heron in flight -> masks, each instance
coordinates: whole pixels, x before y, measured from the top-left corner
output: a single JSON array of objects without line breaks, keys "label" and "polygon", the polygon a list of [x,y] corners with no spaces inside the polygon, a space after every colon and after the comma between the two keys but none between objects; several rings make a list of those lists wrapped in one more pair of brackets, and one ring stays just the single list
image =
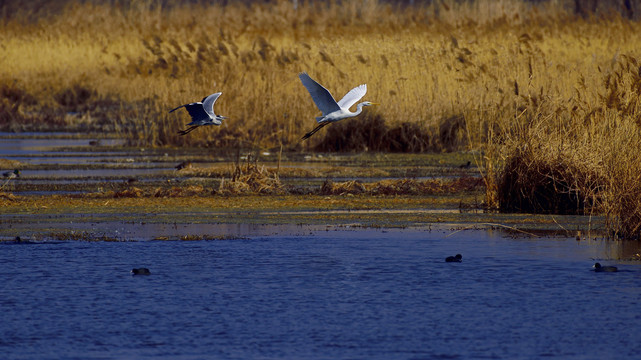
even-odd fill
[{"label": "heron in flight", "polygon": [[304,135],[302,141],[310,137],[323,127],[331,123],[347,118],[356,116],[360,114],[364,106],[378,105],[379,104],[367,101],[359,103],[355,112],[350,111],[350,108],[366,94],[367,90],[366,84],[359,85],[348,92],[340,101],[336,102],[330,92],[324,87],[310,77],[307,73],[303,72],[298,75],[302,83],[308,91],[317,107],[320,109],[323,115],[315,118],[319,125],[311,131]]},{"label": "heron in flight", "polygon": [[185,135],[200,126],[215,125],[222,125],[222,120],[227,119],[227,117],[215,114],[214,109],[214,104],[223,92],[217,92],[206,97],[200,102],[191,103],[179,106],[169,111],[170,113],[185,106],[192,119],[192,121],[186,125],[191,126],[185,130],[180,130],[179,135]]}]

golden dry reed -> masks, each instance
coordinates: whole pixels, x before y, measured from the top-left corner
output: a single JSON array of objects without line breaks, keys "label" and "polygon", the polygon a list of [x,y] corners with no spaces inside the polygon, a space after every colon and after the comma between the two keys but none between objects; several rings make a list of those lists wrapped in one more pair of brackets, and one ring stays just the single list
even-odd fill
[{"label": "golden dry reed", "polygon": [[[361,82],[369,84],[366,99],[383,105],[366,109],[362,119],[373,119],[408,138],[407,130],[420,132],[422,139],[413,139],[421,151],[481,150],[478,162],[485,171],[488,206],[502,208],[501,189],[513,169],[537,169],[536,164],[545,164],[554,188],[572,195],[583,213],[605,214],[617,235],[634,238],[641,232],[640,127],[641,25],[632,11],[641,7],[638,1],[568,1],[533,2],[522,0],[432,1],[430,5],[402,6],[374,0],[313,1],[280,1],[269,2],[192,4],[153,1],[113,2],[111,6],[90,2],[70,3],[57,12],[34,15],[26,11],[3,17],[0,29],[0,127],[5,130],[60,129],[99,131],[127,138],[131,144],[149,146],[204,146],[220,149],[234,147],[309,150],[322,143],[330,131],[325,129],[305,143],[299,138],[314,127],[318,112],[296,75],[304,70],[339,97]],[[216,91],[224,92],[217,104],[217,112],[230,118],[220,127],[201,128],[181,138],[177,133],[189,121],[186,112],[166,112],[176,106],[197,100]],[[387,133],[379,143],[395,141]],[[387,149],[374,143],[367,149]],[[395,147],[413,152],[402,144]]]},{"label": "golden dry reed", "polygon": [[[71,2],[59,12],[30,21],[17,14],[5,20],[0,29],[0,80],[2,95],[0,126],[12,130],[62,127],[105,131],[127,137],[132,143],[150,146],[177,145],[227,145],[239,140],[241,144],[265,147],[305,148],[299,137],[312,128],[318,112],[296,75],[305,70],[339,97],[358,84],[368,83],[367,99],[383,105],[366,109],[366,113],[381,116],[390,127],[411,122],[432,135],[431,149],[448,148],[450,136],[439,136],[447,131],[448,118],[463,116],[473,141],[483,140],[488,117],[509,121],[516,115],[519,97],[513,94],[517,82],[523,94],[541,90],[556,104],[562,105],[575,96],[597,99],[603,88],[597,73],[611,71],[619,55],[638,56],[639,24],[617,16],[592,22],[574,16],[566,6],[538,5],[520,0],[481,0],[473,2],[440,1],[431,6],[402,7],[372,0],[332,2],[301,2],[295,10],[290,0],[267,3],[193,5],[176,3],[164,8],[155,1],[136,1],[126,6]],[[185,138],[176,133],[189,121],[185,111],[168,114],[169,109],[218,91],[223,91],[216,110],[230,119],[221,127],[198,129]],[[575,91],[578,81],[585,81],[585,94]],[[309,142],[309,147],[322,139],[323,131]]]}]

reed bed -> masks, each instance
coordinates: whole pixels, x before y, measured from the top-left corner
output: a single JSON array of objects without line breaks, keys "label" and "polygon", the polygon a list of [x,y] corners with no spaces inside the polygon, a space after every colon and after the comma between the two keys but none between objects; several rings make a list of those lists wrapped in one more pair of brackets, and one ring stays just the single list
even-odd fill
[{"label": "reed bed", "polygon": [[[103,4],[97,2],[69,3],[51,15],[43,14],[36,20],[19,12],[4,20],[0,34],[4,55],[0,60],[0,128],[5,130],[64,129],[99,132],[129,139],[130,143],[148,146],[257,146],[269,148],[333,150],[333,146],[323,145],[344,134],[324,130],[306,143],[299,138],[313,127],[317,110],[296,75],[305,70],[339,97],[361,82],[370,86],[366,99],[382,103],[380,107],[367,109],[363,119],[372,121],[382,135],[366,148],[397,151],[450,151],[474,146],[484,140],[488,117],[511,121],[518,101],[511,93],[515,82],[542,90],[561,101],[574,95],[574,84],[600,68],[607,72],[616,54],[636,54],[640,26],[619,16],[594,22],[577,18],[567,6],[538,5],[518,0],[464,2],[437,2],[408,8],[371,0],[333,2],[302,2],[295,10],[290,1],[219,5],[146,2]],[[189,121],[186,112],[167,113],[170,108],[201,99],[214,91],[223,91],[216,110],[230,118],[222,127],[199,130],[183,138],[176,133]],[[587,83],[588,92],[597,92],[597,84]],[[408,136],[407,131],[417,132],[420,136]],[[362,150],[352,146],[340,150]]]},{"label": "reed bed", "polygon": [[605,214],[608,227],[613,237],[638,239],[641,234],[641,155],[638,150],[641,146],[640,98],[641,94],[641,59],[623,55],[615,59],[611,71],[599,71],[591,75],[601,83],[600,92],[593,98],[586,97],[585,80],[576,84],[576,95],[559,104],[549,97],[542,97],[531,94],[525,95],[512,124],[492,122],[493,133],[486,145],[485,161],[487,193],[487,203],[507,212],[563,213],[568,214]]},{"label": "reed bed", "polygon": [[[641,28],[638,17],[639,2],[554,1],[534,2],[520,0],[434,1],[427,5],[401,6],[375,1],[301,2],[296,9],[290,1],[217,4],[145,1],[128,3],[114,1],[111,7],[98,2],[66,3],[50,13],[15,10],[10,16],[3,16],[0,31],[0,129],[13,131],[66,129],[98,132],[126,138],[133,145],[227,147],[336,151],[439,151],[482,150],[478,162],[485,171],[486,206],[503,210],[604,213],[616,236],[639,237],[641,225],[641,190],[639,152]],[[299,138],[315,125],[316,108],[296,75],[305,70],[339,97],[360,83],[369,84],[366,99],[383,104],[377,108],[367,108],[361,118],[330,126],[303,143]],[[221,127],[199,129],[185,137],[177,134],[189,119],[184,111],[168,114],[170,108],[199,99],[218,90],[223,92],[216,111],[230,118]]]}]

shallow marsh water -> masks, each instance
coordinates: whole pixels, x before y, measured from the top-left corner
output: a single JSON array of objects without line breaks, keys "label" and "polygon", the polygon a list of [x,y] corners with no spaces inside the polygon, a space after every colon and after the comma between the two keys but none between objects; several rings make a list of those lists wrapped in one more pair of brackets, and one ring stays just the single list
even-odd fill
[{"label": "shallow marsh water", "polygon": [[[0,351],[4,359],[106,359],[295,358],[318,359],[444,359],[461,358],[527,359],[544,357],[594,359],[636,357],[641,350],[640,304],[641,298],[641,267],[638,263],[609,260],[612,244],[605,241],[579,241],[568,238],[534,239],[494,230],[447,231],[422,228],[376,229],[290,226],[286,229],[253,227],[231,229],[239,238],[212,241],[50,242],[27,244],[0,243],[0,278],[2,317],[0,324]],[[620,267],[619,273],[596,273],[590,270],[595,260]],[[129,271],[135,267],[149,267],[151,276],[130,276]],[[463,263],[444,263],[445,256],[463,253]]]},{"label": "shallow marsh water", "polygon": [[[92,208],[69,200],[69,207],[40,201],[32,194],[84,192],[137,177],[137,184],[177,181],[172,164],[194,156],[202,163],[230,161],[205,155],[119,149],[119,144],[106,141],[91,149],[88,139],[34,135],[35,139],[17,140],[7,133],[0,136],[14,141],[0,143],[0,158],[21,162],[24,175],[8,184],[8,190],[28,198],[0,212],[0,359],[196,359],[207,358],[234,359],[263,358],[348,359],[589,358],[631,358],[641,350],[638,308],[641,297],[641,263],[619,259],[638,258],[639,243],[586,240],[585,228],[595,229],[591,221],[579,217],[505,216],[499,219],[494,215],[443,208],[433,199],[424,199],[412,208],[352,207],[367,199],[349,198],[350,206],[329,207],[343,198],[317,199],[314,207],[253,209],[242,207],[245,202],[264,201],[295,203],[293,198],[235,198],[237,209],[213,208],[213,199],[171,199],[144,206],[105,198]],[[384,155],[331,157],[304,155],[281,165],[314,168],[320,164],[397,166],[398,157]],[[564,228],[566,235],[584,229],[584,240],[553,236],[541,238],[495,229],[496,221],[535,231]],[[407,157],[400,173],[420,178],[429,166],[447,168],[428,156]],[[622,271],[610,275],[590,271],[595,261],[617,265]],[[130,276],[133,267],[149,267],[152,276]],[[444,263],[445,256],[463,253],[461,264]],[[456,159],[449,159],[449,168],[459,172]],[[63,241],[59,239],[102,240],[106,241]],[[18,234],[24,242],[11,241]],[[261,155],[274,161],[274,154]]]},{"label": "shallow marsh water", "polygon": [[[283,183],[301,187],[319,187],[328,177],[325,171],[329,169],[334,172],[333,180],[358,180],[370,182],[386,179],[412,178],[421,180],[459,176],[478,176],[478,172],[471,168],[459,168],[459,164],[473,159],[471,154],[312,154],[290,153],[282,154],[282,162],[279,161],[279,154],[265,150],[211,149],[151,148],[152,149],[126,147],[122,140],[90,138],[83,134],[65,133],[28,133],[16,134],[0,132],[0,170],[5,171],[21,168],[21,177],[11,181],[5,189],[17,195],[67,194],[102,189],[117,189],[129,181],[136,181],[136,186],[155,187],[173,185],[183,183],[211,185],[211,181],[219,181],[221,176],[196,175],[175,170],[176,166],[189,161],[195,169],[208,169],[219,167],[233,169],[234,163],[258,160],[257,164],[281,169],[280,178]],[[362,173],[361,169],[373,169],[371,174]]]}]

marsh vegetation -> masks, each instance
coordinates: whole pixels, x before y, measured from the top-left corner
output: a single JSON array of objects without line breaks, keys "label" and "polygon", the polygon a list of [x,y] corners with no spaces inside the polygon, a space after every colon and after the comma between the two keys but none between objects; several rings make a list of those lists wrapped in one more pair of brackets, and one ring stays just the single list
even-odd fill
[{"label": "marsh vegetation", "polygon": [[[7,131],[46,130],[86,131],[124,138],[131,146],[279,149],[289,152],[312,151],[367,151],[424,152],[477,151],[475,162],[482,170],[486,192],[485,207],[504,211],[587,214],[604,214],[614,236],[638,238],[641,231],[641,110],[638,97],[641,93],[641,25],[626,4],[579,1],[531,2],[519,0],[440,1],[409,6],[371,0],[332,2],[301,2],[295,9],[290,1],[213,4],[144,1],[130,3],[69,2],[50,11],[6,8],[0,29],[0,129]],[[300,142],[301,135],[313,128],[316,108],[295,75],[304,70],[338,95],[359,84],[368,83],[366,99],[383,104],[375,109],[368,108],[360,118],[332,125],[307,142]],[[216,110],[231,118],[220,127],[181,137],[177,132],[188,121],[185,114],[166,112],[176,106],[202,97],[215,91],[224,91]]]}]

